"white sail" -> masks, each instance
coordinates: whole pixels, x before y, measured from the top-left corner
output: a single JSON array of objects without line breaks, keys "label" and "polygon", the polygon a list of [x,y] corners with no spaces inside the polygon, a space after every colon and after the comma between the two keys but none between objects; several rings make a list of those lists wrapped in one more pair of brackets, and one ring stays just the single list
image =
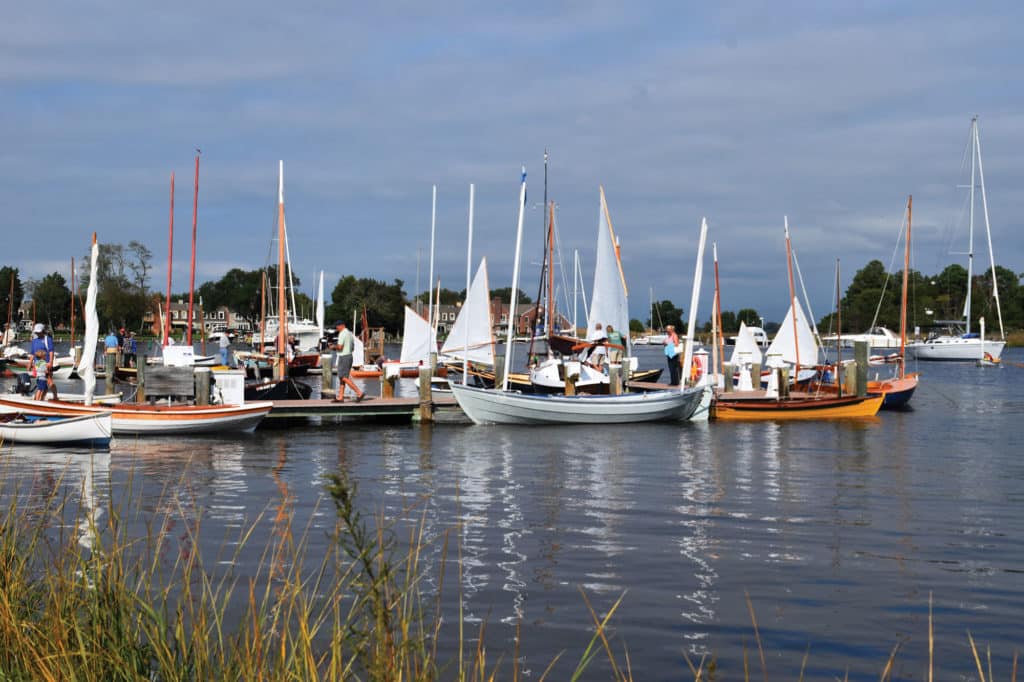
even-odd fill
[{"label": "white sail", "polygon": [[322,338],[324,334],[325,310],[324,295],[323,271],[320,271],[315,315],[319,336]]},{"label": "white sail", "polygon": [[83,378],[85,386],[85,405],[92,405],[96,381],[94,367],[95,354],[98,342],[98,332],[99,324],[96,310],[97,292],[97,275],[98,245],[94,238],[91,251],[90,275],[85,306],[85,334],[82,357],[77,369],[78,374]]},{"label": "white sail", "polygon": [[353,347],[353,367],[362,367],[365,363],[365,347],[360,337],[358,336],[354,336]]},{"label": "white sail", "polygon": [[489,287],[486,257],[481,262],[462,307],[442,349],[442,353],[461,358],[468,357],[469,361],[490,365],[494,365],[493,340],[490,316]]},{"label": "white sail", "polygon": [[601,323],[604,330],[610,324],[623,335],[624,339],[628,338],[629,322],[627,292],[620,262],[616,252],[615,236],[609,218],[603,188],[600,193],[600,203],[598,233],[598,242],[591,302],[588,320],[588,331],[587,338],[592,338],[597,323]]},{"label": "white sail", "polygon": [[755,364],[762,364],[762,356],[761,351],[751,329],[742,321],[736,339],[735,345],[731,356],[728,363],[735,367],[744,363]]},{"label": "white sail", "polygon": [[402,348],[399,362],[409,364],[428,363],[432,352],[436,352],[437,346],[435,333],[430,324],[406,305]]},{"label": "white sail", "polygon": [[[810,367],[818,363],[818,347],[806,317],[797,299],[794,297],[791,306],[782,322],[779,330],[766,352],[767,361],[769,365],[778,366],[781,362],[786,364],[795,365],[799,354],[799,362],[802,367]],[[794,315],[796,320],[796,335],[794,338]]]}]

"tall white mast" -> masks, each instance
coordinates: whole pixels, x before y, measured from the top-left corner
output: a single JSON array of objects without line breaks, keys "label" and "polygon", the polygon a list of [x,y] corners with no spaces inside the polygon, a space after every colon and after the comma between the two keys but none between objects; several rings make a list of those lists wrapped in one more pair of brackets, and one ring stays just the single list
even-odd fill
[{"label": "tall white mast", "polygon": [[966,332],[970,335],[971,325],[971,310],[973,271],[973,241],[975,198],[977,143],[977,116],[972,119],[971,134],[971,172],[969,222],[968,274],[967,281],[967,290],[964,314],[966,321]]},{"label": "tall white mast", "polygon": [[576,336],[578,328],[578,288],[579,266],[579,257],[578,250],[574,248],[573,290],[573,336]]},{"label": "tall white mast", "polygon": [[[437,187],[435,183],[432,190],[432,208],[431,231],[429,267],[428,286],[428,291],[432,288],[434,281],[433,275],[434,271],[435,238],[436,216],[436,209]],[[432,292],[428,292],[428,315],[427,319],[429,324],[433,325],[433,301]]]},{"label": "tall white mast", "polygon": [[471,285],[472,249],[472,245],[474,221],[474,209],[475,187],[471,182],[470,186],[469,201],[468,232],[466,284],[466,296],[463,305],[467,315],[467,320],[465,338],[463,364],[463,386],[468,385],[468,372],[470,337],[470,330],[472,326],[471,312],[466,305],[467,304]]},{"label": "tall white mast", "polygon": [[996,273],[995,269],[996,265],[994,258],[990,229],[989,217],[987,205],[987,200],[980,146],[980,138],[975,117],[974,132],[974,141],[977,152],[977,159],[981,193],[983,213],[986,230],[987,241],[993,280],[993,292],[996,304],[997,313],[1000,329],[1001,340],[1005,340],[1005,334],[1003,325]]},{"label": "tall white mast", "polygon": [[518,221],[514,263],[512,288],[510,296],[510,309],[508,317],[507,335],[502,386],[503,391],[508,391],[510,365],[513,348],[520,269],[520,261],[526,192],[526,170],[524,165],[522,171]]}]

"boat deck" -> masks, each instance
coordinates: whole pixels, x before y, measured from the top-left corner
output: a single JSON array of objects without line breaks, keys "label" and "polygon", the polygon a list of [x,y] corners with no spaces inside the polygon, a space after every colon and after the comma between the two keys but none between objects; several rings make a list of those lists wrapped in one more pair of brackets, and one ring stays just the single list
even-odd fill
[{"label": "boat deck", "polygon": [[[383,398],[376,396],[368,396],[362,401],[357,403],[352,399],[347,399],[343,402],[337,402],[331,399],[283,400],[272,401],[273,406],[266,419],[274,419],[304,417],[322,417],[369,421],[415,421],[419,416],[421,403],[418,397]],[[432,397],[433,411],[437,421],[446,421],[455,420],[463,413],[451,395]]]}]

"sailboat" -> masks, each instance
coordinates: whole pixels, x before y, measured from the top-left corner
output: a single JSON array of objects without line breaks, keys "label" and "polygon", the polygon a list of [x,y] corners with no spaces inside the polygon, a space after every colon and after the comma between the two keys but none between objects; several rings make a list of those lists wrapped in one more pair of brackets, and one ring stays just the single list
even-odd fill
[{"label": "sailboat", "polygon": [[[252,431],[270,411],[272,402],[260,402],[241,405],[154,405],[122,404],[100,407],[92,405],[95,386],[94,353],[84,352],[77,370],[85,382],[85,405],[63,401],[35,401],[22,396],[0,396],[0,410],[15,409],[27,415],[68,417],[109,413],[113,435],[181,435],[199,433],[219,433],[229,431]],[[97,346],[99,321],[96,311],[98,246],[95,233],[92,242],[90,274],[85,310],[86,326],[84,348],[91,349]]]},{"label": "sailboat", "polygon": [[[971,150],[971,169],[969,221],[968,269],[966,300],[962,320],[935,321],[935,325],[944,325],[950,329],[966,326],[963,334],[949,333],[932,335],[927,339],[906,344],[906,352],[909,357],[921,360],[964,361],[972,362],[981,360],[998,361],[1006,344],[995,270],[996,265],[993,252],[978,128],[977,116],[971,122],[970,136]],[[993,281],[993,293],[999,322],[1000,340],[988,340],[971,331],[971,307],[973,283],[974,235],[974,222],[976,198],[975,187],[979,186]]]},{"label": "sailboat", "polygon": [[[459,359],[463,363],[471,363],[480,366],[493,368],[495,361],[493,328],[491,322],[487,260],[483,258],[473,279],[464,302],[441,350],[447,357]],[[468,366],[463,370],[468,374]]]},{"label": "sailboat", "polygon": [[919,373],[906,373],[907,308],[910,258],[910,246],[912,219],[912,196],[909,196],[907,206],[907,229],[905,241],[905,254],[902,286],[900,322],[900,341],[896,376],[883,380],[877,379],[868,381],[868,392],[874,394],[884,394],[883,409],[905,408],[919,384]]},{"label": "sailboat", "polygon": [[[791,420],[826,419],[874,416],[880,408],[883,400],[882,395],[848,396],[825,395],[820,392],[808,393],[790,391],[788,385],[779,385],[776,371],[771,371],[767,390],[722,391],[717,394],[711,408],[711,417],[720,420]],[[801,370],[810,371],[812,376],[817,372],[807,369],[817,364],[818,347],[810,327],[794,291],[791,249],[788,222],[786,218],[785,231],[787,266],[789,277],[790,307],[777,335],[765,354],[768,366],[777,371],[792,365],[793,374],[802,378]]]},{"label": "sailboat", "polygon": [[[500,387],[480,388],[453,381],[451,386],[454,397],[467,415],[475,424],[606,424],[657,421],[680,421],[689,418],[698,407],[703,389],[683,388],[643,393],[626,393],[614,395],[575,395],[569,396],[527,394],[508,390],[508,371],[513,351],[514,325],[509,324],[504,365],[505,379]],[[526,191],[526,174],[524,169],[521,181],[518,222],[512,288],[511,310],[515,309],[519,280],[521,248]],[[594,309],[626,312],[624,293],[607,292],[602,295],[613,297],[599,306],[598,295],[595,290]],[[600,193],[599,232],[611,231],[603,189]],[[618,324],[620,318],[607,311],[604,317],[594,318],[592,307],[591,326],[599,319]]]}]

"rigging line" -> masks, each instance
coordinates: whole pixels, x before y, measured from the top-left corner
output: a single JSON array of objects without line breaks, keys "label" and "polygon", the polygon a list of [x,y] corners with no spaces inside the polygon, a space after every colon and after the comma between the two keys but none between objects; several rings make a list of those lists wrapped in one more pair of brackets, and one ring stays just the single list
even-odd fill
[{"label": "rigging line", "polygon": [[[809,298],[807,294],[795,250],[793,250],[793,258],[798,277],[807,308],[807,314],[811,321],[812,331],[819,348],[823,347],[811,306]],[[817,362],[817,357],[814,361]]]},{"label": "rigging line", "polygon": [[[560,273],[562,281],[562,289],[565,305],[565,310],[571,310],[571,306],[568,298],[569,295],[568,290],[569,290],[564,262],[562,257],[560,237],[557,225],[557,219],[553,217],[552,220],[553,225],[556,251]],[[556,202],[555,208],[558,208]]]},{"label": "rigging line", "polygon": [[894,246],[889,265],[886,271],[886,277],[879,299],[869,330],[874,328],[877,324],[880,311],[892,274],[901,241],[904,237],[906,226],[906,211],[904,210],[899,234]]}]

